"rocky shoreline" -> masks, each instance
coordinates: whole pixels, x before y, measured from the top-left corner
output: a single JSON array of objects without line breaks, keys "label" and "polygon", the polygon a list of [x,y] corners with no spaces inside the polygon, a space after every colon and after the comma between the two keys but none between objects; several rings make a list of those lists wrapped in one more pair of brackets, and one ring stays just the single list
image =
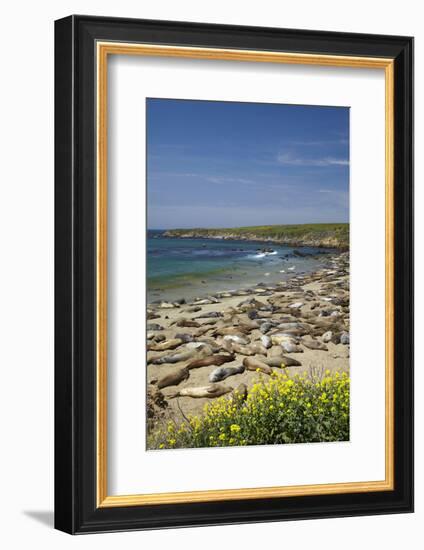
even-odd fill
[{"label": "rocky shoreline", "polygon": [[147,414],[148,431],[171,418],[178,422],[193,414],[201,414],[205,404],[217,397],[237,391],[246,394],[259,376],[268,376],[274,371],[285,371],[289,376],[306,370],[310,376],[318,377],[328,370],[349,371],[349,253],[342,252],[328,256],[326,266],[310,274],[295,274],[287,280],[271,284],[260,283],[252,288],[219,293],[187,302],[183,299],[172,302],[149,304],[147,311]]}]

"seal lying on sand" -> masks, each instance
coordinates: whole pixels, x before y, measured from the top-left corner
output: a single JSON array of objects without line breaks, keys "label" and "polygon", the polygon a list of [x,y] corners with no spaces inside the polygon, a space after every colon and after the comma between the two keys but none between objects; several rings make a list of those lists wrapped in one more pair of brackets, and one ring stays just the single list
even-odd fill
[{"label": "seal lying on sand", "polygon": [[198,322],[190,320],[184,319],[179,319],[176,323],[177,327],[184,328],[182,327],[187,327],[198,328],[201,326]]},{"label": "seal lying on sand", "polygon": [[156,323],[149,323],[148,325],[147,323],[146,330],[149,331],[160,331],[164,330],[164,327]]},{"label": "seal lying on sand", "polygon": [[272,335],[271,338],[273,344],[280,345],[283,350],[287,353],[297,352],[298,353],[302,353],[303,349],[298,345],[297,340],[293,338],[288,335],[279,333],[281,334]]},{"label": "seal lying on sand", "polygon": [[148,364],[160,364],[171,363],[171,364],[191,359],[195,357],[202,358],[212,354],[212,350],[209,346],[205,345],[198,349],[194,348],[190,349],[184,351],[173,355],[157,356],[152,357],[147,360]]},{"label": "seal lying on sand", "polygon": [[261,342],[263,346],[267,349],[271,348],[272,344],[271,338],[269,336],[265,335],[261,336]]},{"label": "seal lying on sand", "polygon": [[218,382],[225,379],[230,376],[242,373],[246,370],[244,366],[240,366],[238,367],[219,367],[215,369],[210,373],[209,377],[209,381],[212,383]]},{"label": "seal lying on sand", "polygon": [[213,318],[217,318],[225,316],[222,314],[224,313],[213,311],[207,313],[203,313],[194,318],[194,319]]},{"label": "seal lying on sand", "polygon": [[234,334],[235,335],[225,335],[223,338],[224,341],[228,341],[232,343],[236,343],[240,345],[246,345],[250,343],[250,342],[249,338]]},{"label": "seal lying on sand", "polygon": [[[207,332],[211,331],[211,328],[208,326],[204,327],[202,327],[196,330],[193,334],[196,337],[200,337],[207,333]],[[210,333],[213,334],[213,332]]]},{"label": "seal lying on sand", "polygon": [[238,327],[228,327],[220,328],[216,329],[215,334],[221,336],[236,336],[241,337],[251,331],[247,329],[242,327],[236,326]]},{"label": "seal lying on sand", "polygon": [[306,339],[302,341],[302,344],[306,347],[312,350],[317,350],[328,351],[328,347],[323,343],[316,340],[310,339]]},{"label": "seal lying on sand", "polygon": [[[157,388],[160,389],[170,386],[178,385],[189,377],[189,370],[186,368],[182,368],[163,377],[157,383]],[[151,383],[154,383],[152,379]]]},{"label": "seal lying on sand", "polygon": [[157,344],[149,344],[147,349],[150,351],[161,351],[172,350],[181,345],[183,342],[181,339],[175,338],[174,339],[166,340],[164,342]]},{"label": "seal lying on sand", "polygon": [[194,341],[194,336],[188,333],[177,333],[175,336],[175,338],[181,339],[183,343],[189,343]]},{"label": "seal lying on sand", "polygon": [[244,321],[238,320],[237,325],[238,328],[242,331],[246,333],[250,333],[252,330],[260,328],[260,323],[256,321]]},{"label": "seal lying on sand", "polygon": [[261,361],[254,358],[248,357],[247,357],[243,360],[243,364],[247,370],[254,371],[258,370],[268,375],[271,375],[273,371],[272,368],[265,363]]},{"label": "seal lying on sand", "polygon": [[243,355],[254,355],[254,353],[248,346],[244,346],[230,341],[226,341],[225,340],[221,341],[222,348],[230,353],[237,353]]},{"label": "seal lying on sand", "polygon": [[225,394],[233,391],[232,387],[219,384],[209,384],[211,385],[200,387],[190,387],[184,388],[178,391],[174,394],[169,396],[169,398],[173,398],[181,396],[185,396],[195,398],[213,398],[218,397]]},{"label": "seal lying on sand", "polygon": [[212,355],[192,361],[185,368],[190,369],[202,367],[215,365],[216,366],[220,366],[225,363],[233,361],[235,358],[234,354],[229,355],[220,355]]},{"label": "seal lying on sand", "polygon": [[184,312],[191,313],[192,313],[196,312],[201,311],[202,308],[199,306],[193,306],[184,310]]},{"label": "seal lying on sand", "polygon": [[301,366],[301,363],[295,359],[284,355],[278,355],[271,357],[260,357],[260,361],[261,361],[271,367],[275,367],[280,368],[296,366]]}]

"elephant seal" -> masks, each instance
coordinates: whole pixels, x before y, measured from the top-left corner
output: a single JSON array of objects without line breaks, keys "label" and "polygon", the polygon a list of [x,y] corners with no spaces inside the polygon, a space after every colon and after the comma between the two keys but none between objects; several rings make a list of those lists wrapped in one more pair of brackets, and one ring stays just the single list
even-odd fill
[{"label": "elephant seal", "polygon": [[311,327],[308,324],[299,322],[283,322],[278,325],[278,329],[279,329],[285,332],[286,331],[302,331],[304,335],[305,334],[309,332]]},{"label": "elephant seal", "polygon": [[[207,326],[203,326],[195,331],[193,334],[196,338],[199,337],[203,336],[203,335],[212,330],[211,327]],[[215,334],[213,333],[215,332],[211,332],[211,335]]]},{"label": "elephant seal", "polygon": [[175,335],[175,338],[181,339],[183,343],[190,343],[194,341],[194,336],[190,334],[186,333],[179,333]]},{"label": "elephant seal", "polygon": [[285,341],[284,341],[280,344],[282,349],[287,353],[303,353],[303,350],[295,341],[289,340]]},{"label": "elephant seal", "polygon": [[183,342],[181,339],[175,338],[174,339],[166,340],[164,342],[157,344],[150,344],[147,349],[150,351],[163,351],[172,350],[176,348],[182,344]]},{"label": "elephant seal", "polygon": [[241,355],[250,356],[255,355],[255,353],[249,346],[241,345],[238,344],[233,342],[228,341],[224,341],[223,344],[223,348],[232,353],[237,353]]},{"label": "elephant seal", "polygon": [[313,350],[317,350],[328,351],[328,347],[323,343],[316,340],[310,339],[306,340],[306,339],[302,341],[302,344],[309,349]]},{"label": "elephant seal", "polygon": [[158,389],[162,389],[170,386],[174,386],[179,384],[183,381],[188,379],[189,375],[189,370],[186,368],[182,368],[165,376],[158,381],[156,385]]},{"label": "elephant seal", "polygon": [[212,348],[213,352],[214,353],[218,353],[222,348],[215,340],[214,338],[206,336],[204,336],[197,339],[198,343],[206,344]]},{"label": "elephant seal", "polygon": [[193,304],[197,306],[198,305],[203,305],[216,304],[221,302],[218,299],[211,297],[208,298],[196,300]]},{"label": "elephant seal", "polygon": [[245,357],[243,361],[243,364],[247,370],[253,371],[257,371],[258,370],[263,373],[269,375],[271,375],[273,371],[272,368],[265,363],[257,359],[249,357]]},{"label": "elephant seal", "polygon": [[181,319],[176,322],[177,327],[184,328],[198,328],[201,326],[198,322],[190,320],[185,319]]},{"label": "elephant seal", "polygon": [[263,346],[267,349],[271,348],[272,344],[270,336],[264,335],[262,336],[261,337],[261,342]]},{"label": "elephant seal", "polygon": [[159,319],[161,316],[154,312],[150,311],[148,311],[146,316],[147,320],[150,320]]},{"label": "elephant seal", "polygon": [[265,334],[271,330],[275,326],[270,322],[263,322],[260,327],[260,330],[262,334]]},{"label": "elephant seal", "polygon": [[250,331],[245,328],[244,328],[237,326],[235,327],[232,326],[228,327],[221,327],[216,330],[216,335],[223,336],[233,336],[242,337],[246,335],[246,334]]},{"label": "elephant seal", "polygon": [[193,306],[184,310],[184,313],[194,313],[200,311],[201,311],[202,308],[199,306]]},{"label": "elephant seal", "polygon": [[209,327],[213,326],[217,324],[217,319],[209,319],[201,323],[201,327]]},{"label": "elephant seal", "polygon": [[224,341],[228,341],[232,343],[236,343],[242,345],[246,345],[250,343],[250,342],[249,338],[234,334],[235,335],[228,334],[223,337]]},{"label": "elephant seal", "polygon": [[195,341],[191,341],[186,344],[186,349],[201,349],[205,344],[206,343]]},{"label": "elephant seal", "polygon": [[217,366],[221,366],[225,363],[233,361],[235,358],[234,354],[229,355],[211,355],[207,357],[198,359],[191,362],[185,367],[190,370],[190,369],[213,365]]},{"label": "elephant seal", "polygon": [[169,398],[173,398],[181,396],[185,396],[195,398],[212,398],[219,397],[225,394],[234,391],[232,387],[219,384],[209,384],[211,385],[200,387],[190,387],[184,388],[169,396]]},{"label": "elephant seal", "polygon": [[172,355],[158,356],[154,356],[148,359],[147,362],[149,364],[160,364],[171,363],[171,364],[191,359],[194,357],[202,358],[212,354],[212,349],[208,345],[204,345],[199,349],[189,349],[185,351]]},{"label": "elephant seal", "polygon": [[266,364],[271,367],[283,368],[286,367],[301,366],[301,363],[297,360],[287,356],[283,355],[278,355],[271,357],[261,357],[260,360]]},{"label": "elephant seal", "polygon": [[250,322],[244,321],[239,321],[237,327],[246,332],[249,333],[253,330],[256,329],[260,328],[260,326],[259,322],[255,321],[248,321]]},{"label": "elephant seal", "polygon": [[146,329],[148,331],[160,331],[165,329],[160,325],[156,323],[148,323]]},{"label": "elephant seal", "polygon": [[248,346],[238,346],[237,344],[233,344],[232,347],[234,351],[243,355],[250,356],[251,356],[259,354],[264,355],[267,353],[267,349],[261,344],[259,343],[255,343]]},{"label": "elephant seal", "polygon": [[261,354],[266,355],[267,351],[267,348],[262,343],[256,342],[254,343],[253,343],[249,346],[252,351],[254,351],[255,354]]},{"label": "elephant seal", "polygon": [[320,318],[323,320],[315,320],[310,322],[314,325],[315,330],[316,329],[324,329],[324,331],[332,330],[335,331],[341,331],[344,329],[343,324],[334,320],[334,318],[327,318],[323,317],[325,318]]},{"label": "elephant seal", "polygon": [[322,336],[322,340],[325,344],[326,343],[330,342],[333,337],[333,332],[331,331],[326,331]]},{"label": "elephant seal", "polygon": [[293,340],[294,342],[298,342],[293,337],[285,333],[284,333],[278,332],[280,333],[275,333],[271,335],[271,340],[273,345],[280,345],[285,341],[289,340]]},{"label": "elephant seal", "polygon": [[179,307],[181,307],[177,304],[176,304],[169,302],[162,301],[157,307],[161,309],[171,309]]},{"label": "elephant seal", "polygon": [[287,353],[297,352],[300,353],[304,351],[298,344],[298,340],[291,336],[287,334],[283,333],[278,333],[271,336],[272,343],[278,345]]},{"label": "elephant seal", "polygon": [[213,318],[219,318],[224,316],[223,313],[214,311],[210,311],[212,312],[204,313],[203,313],[194,318],[194,319]]},{"label": "elephant seal", "polygon": [[284,330],[284,334],[291,337],[296,338],[300,336],[304,336],[304,335],[309,333],[309,331],[307,332],[304,330],[300,328],[296,328],[298,329],[292,329]]},{"label": "elephant seal", "polygon": [[225,379],[230,376],[242,373],[246,370],[244,366],[240,366],[238,367],[218,367],[211,372],[209,376],[209,381],[212,383],[218,382]]}]

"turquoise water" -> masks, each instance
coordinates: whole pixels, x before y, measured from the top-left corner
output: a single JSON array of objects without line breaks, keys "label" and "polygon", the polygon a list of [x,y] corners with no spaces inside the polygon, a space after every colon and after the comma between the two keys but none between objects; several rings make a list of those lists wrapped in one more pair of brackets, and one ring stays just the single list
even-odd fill
[{"label": "turquoise water", "polygon": [[[325,261],[325,252],[333,251],[308,247],[294,248],[270,243],[216,239],[183,239],[162,237],[162,231],[148,231],[147,250],[147,293],[149,302],[160,299],[173,300],[180,298],[188,299],[220,291],[247,288],[262,282],[274,282],[283,280],[293,275],[317,270]],[[305,255],[300,257],[293,254],[296,249]],[[264,248],[271,248],[272,252],[263,253]]]}]

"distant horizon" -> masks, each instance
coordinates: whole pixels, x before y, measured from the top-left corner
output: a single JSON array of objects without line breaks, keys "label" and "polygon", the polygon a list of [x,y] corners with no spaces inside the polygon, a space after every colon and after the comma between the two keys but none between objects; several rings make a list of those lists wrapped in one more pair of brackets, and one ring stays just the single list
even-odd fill
[{"label": "distant horizon", "polygon": [[340,107],[226,102],[218,101],[157,99],[148,98],[146,108],[147,184],[147,224],[161,229],[224,228],[266,225],[281,225],[281,218],[288,225],[311,223],[349,223],[349,107]]}]

